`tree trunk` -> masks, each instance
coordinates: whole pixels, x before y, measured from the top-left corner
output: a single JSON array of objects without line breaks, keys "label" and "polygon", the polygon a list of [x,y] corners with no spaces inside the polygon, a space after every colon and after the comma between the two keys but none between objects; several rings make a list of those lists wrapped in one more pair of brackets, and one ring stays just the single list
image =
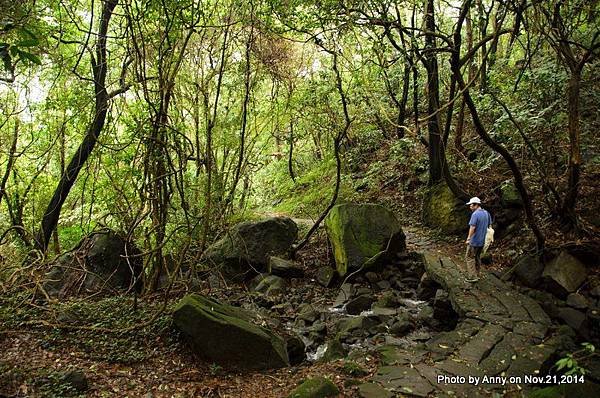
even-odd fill
[{"label": "tree trunk", "polygon": [[397,124],[397,138],[401,140],[404,136],[405,130],[404,130],[406,115],[406,106],[408,101],[409,91],[411,64],[408,61],[405,65],[403,73],[403,81],[402,96],[399,104]]},{"label": "tree trunk", "polygon": [[46,252],[52,233],[56,227],[59,219],[62,207],[81,169],[84,165],[92,152],[105,123],[108,107],[108,96],[105,85],[107,71],[106,52],[107,30],[113,11],[119,0],[104,0],[100,20],[100,25],[95,46],[96,52],[95,61],[92,66],[94,80],[95,102],[94,113],[92,121],[88,127],[84,139],[69,163],[57,186],[44,214],[41,225],[36,238],[36,247],[43,252]]},{"label": "tree trunk", "polygon": [[5,188],[13,168],[16,157],[16,152],[18,140],[19,132],[19,119],[16,117],[12,141],[8,156],[8,160],[4,175],[0,183],[0,204],[2,199],[6,194]]},{"label": "tree trunk", "polygon": [[511,170],[514,178],[516,188],[519,192],[523,202],[527,220],[529,226],[535,235],[537,248],[539,253],[543,251],[545,244],[545,238],[538,226],[535,219],[532,201],[524,184],[523,176],[516,162],[508,150],[491,138],[488,134],[479,117],[477,110],[463,79],[461,74],[459,65],[453,62],[451,66],[454,75],[460,88],[463,92],[464,101],[471,114],[474,126],[477,133],[487,145],[502,156]]},{"label": "tree trunk", "polygon": [[581,165],[580,138],[579,113],[580,86],[581,78],[581,69],[577,68],[572,70],[568,85],[568,128],[570,147],[568,170],[568,185],[561,214],[563,221],[566,225],[576,226],[576,217],[575,210],[578,193]]},{"label": "tree trunk", "polygon": [[[425,39],[425,54],[424,63],[427,73],[428,120],[427,120],[429,143],[428,141],[429,165],[429,185],[432,186],[443,180],[443,161],[442,157],[443,145],[439,123],[439,82],[437,57],[435,51],[435,37],[431,34],[426,34]],[[435,25],[434,4],[433,0],[426,0],[426,4],[425,25],[428,32],[435,32]]]}]

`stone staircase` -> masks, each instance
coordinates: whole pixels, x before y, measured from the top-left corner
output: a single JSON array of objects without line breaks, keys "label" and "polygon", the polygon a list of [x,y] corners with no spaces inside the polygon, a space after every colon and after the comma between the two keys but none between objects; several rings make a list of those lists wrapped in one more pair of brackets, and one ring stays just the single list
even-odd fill
[{"label": "stone staircase", "polygon": [[425,270],[430,277],[448,292],[451,304],[459,319],[457,326],[451,331],[439,333],[424,344],[406,348],[388,345],[380,348],[383,365],[372,378],[372,385],[362,386],[360,394],[364,397],[410,396],[428,397],[453,396],[466,397],[489,396],[527,388],[526,376],[539,376],[545,374],[554,363],[557,351],[563,346],[565,337],[557,333],[551,333],[551,321],[539,304],[529,297],[522,294],[491,274],[487,274],[476,283],[465,282],[465,273],[448,258],[438,256],[430,252],[423,254]]}]

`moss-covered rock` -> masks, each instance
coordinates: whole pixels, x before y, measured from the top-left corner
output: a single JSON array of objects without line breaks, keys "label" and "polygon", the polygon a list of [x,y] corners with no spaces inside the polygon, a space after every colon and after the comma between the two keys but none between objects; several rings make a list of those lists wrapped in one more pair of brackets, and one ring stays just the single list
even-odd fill
[{"label": "moss-covered rock", "polygon": [[338,396],[340,392],[336,385],[326,378],[322,377],[314,377],[306,380],[289,394],[287,398],[316,398],[333,397]]},{"label": "moss-covered rock", "polygon": [[333,249],[338,275],[343,276],[349,272],[362,268],[367,269],[394,254],[405,250],[405,236],[399,223],[393,213],[380,205],[372,204],[342,204],[332,208],[325,220],[326,230]]},{"label": "moss-covered rock", "polygon": [[221,270],[223,275],[230,279],[238,280],[247,279],[257,273],[266,271],[270,256],[286,254],[297,237],[298,229],[294,221],[286,217],[275,217],[253,222],[243,222],[235,225],[223,238],[212,245],[207,249],[204,259],[210,266]]},{"label": "moss-covered rock", "polygon": [[440,183],[428,189],[424,196],[423,209],[423,220],[426,225],[440,229],[443,233],[452,234],[457,234],[465,232],[468,228],[469,216],[469,211],[464,202],[454,196],[454,195],[445,183]]},{"label": "moss-covered rock", "polygon": [[290,366],[284,340],[272,332],[249,322],[251,318],[249,314],[239,308],[221,303],[200,295],[192,294],[184,297],[177,305],[173,314],[174,324],[190,342],[192,348],[200,355],[216,363],[248,369],[264,369]]},{"label": "moss-covered rock", "polygon": [[502,205],[506,207],[523,207],[523,202],[521,196],[515,185],[513,181],[507,181],[501,185],[500,189],[500,193],[501,201]]},{"label": "moss-covered rock", "polygon": [[338,339],[334,339],[327,342],[325,352],[321,360],[324,362],[330,362],[339,359],[345,358],[347,354],[347,351],[342,344]]}]

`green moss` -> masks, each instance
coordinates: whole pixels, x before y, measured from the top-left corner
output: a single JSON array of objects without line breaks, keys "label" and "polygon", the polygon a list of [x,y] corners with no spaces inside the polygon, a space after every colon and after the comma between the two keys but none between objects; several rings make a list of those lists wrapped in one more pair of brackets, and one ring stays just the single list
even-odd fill
[{"label": "green moss", "polygon": [[322,377],[315,377],[305,381],[288,395],[288,398],[315,398],[332,397],[337,396],[340,392],[336,385],[326,378]]},{"label": "green moss", "polygon": [[388,210],[381,206],[373,204],[341,204],[332,208],[325,220],[325,225],[336,263],[338,274],[343,277],[351,270],[355,270],[360,268],[367,269],[378,262],[378,260],[388,254],[404,250],[404,235],[395,216]]},{"label": "green moss", "polygon": [[333,339],[327,343],[327,347],[322,359],[323,362],[330,362],[335,360],[344,358],[347,354],[347,350],[343,346],[341,342],[337,339]]},{"label": "green moss", "polygon": [[345,362],[342,368],[342,371],[346,374],[350,376],[357,376],[359,377],[364,376],[368,374],[368,371],[365,369],[360,365],[355,362]]},{"label": "green moss", "polygon": [[200,354],[215,362],[229,364],[242,368],[259,369],[288,366],[289,362],[284,340],[270,331],[248,322],[250,315],[238,308],[219,303],[206,297],[194,294],[185,296],[174,309],[173,314],[174,323],[189,339],[193,348]]},{"label": "green moss", "polygon": [[423,205],[423,219],[426,224],[434,228],[439,228],[445,233],[454,234],[466,231],[469,219],[469,215],[467,207],[458,199],[454,195],[445,183],[441,183],[430,188],[425,194]]}]

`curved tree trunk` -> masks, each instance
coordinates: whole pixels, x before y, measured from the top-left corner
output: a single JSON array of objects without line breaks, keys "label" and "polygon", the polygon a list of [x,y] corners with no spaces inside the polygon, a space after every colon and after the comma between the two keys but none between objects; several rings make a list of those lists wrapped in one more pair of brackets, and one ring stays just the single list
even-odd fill
[{"label": "curved tree trunk", "polygon": [[95,100],[94,114],[92,121],[88,127],[84,139],[70,161],[57,186],[44,214],[41,225],[36,237],[36,247],[43,252],[46,252],[52,233],[56,227],[59,219],[62,207],[81,169],[84,165],[92,152],[105,123],[108,107],[109,97],[105,85],[107,70],[106,52],[107,30],[113,11],[119,0],[104,0],[100,20],[100,25],[95,46],[96,52],[95,57],[92,61],[92,66],[94,82]]},{"label": "curved tree trunk", "polygon": [[491,138],[488,134],[479,117],[477,110],[463,79],[458,64],[452,63],[452,71],[456,78],[460,88],[463,92],[464,101],[471,114],[475,129],[478,134],[487,145],[502,156],[511,170],[513,174],[515,185],[523,201],[525,211],[528,224],[535,236],[537,248],[540,253],[544,249],[545,243],[545,237],[535,221],[532,201],[524,184],[523,176],[516,162],[508,150]]}]

